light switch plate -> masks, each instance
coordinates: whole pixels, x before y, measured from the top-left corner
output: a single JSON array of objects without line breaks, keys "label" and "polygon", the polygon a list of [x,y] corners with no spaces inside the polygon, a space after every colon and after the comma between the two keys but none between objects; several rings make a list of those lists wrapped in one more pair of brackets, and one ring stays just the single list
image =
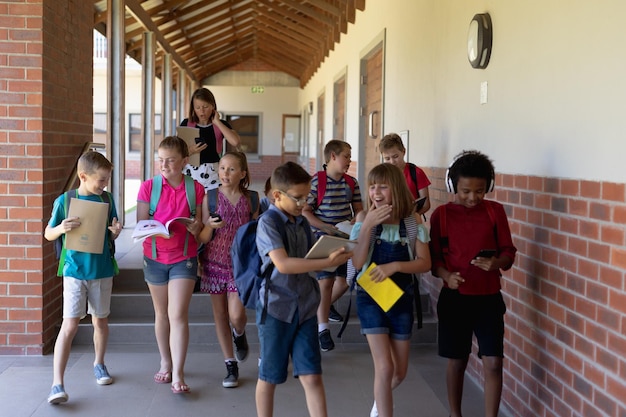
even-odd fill
[{"label": "light switch plate", "polygon": [[488,81],[483,81],[485,82],[481,82],[480,89],[480,104],[486,104],[488,100]]}]

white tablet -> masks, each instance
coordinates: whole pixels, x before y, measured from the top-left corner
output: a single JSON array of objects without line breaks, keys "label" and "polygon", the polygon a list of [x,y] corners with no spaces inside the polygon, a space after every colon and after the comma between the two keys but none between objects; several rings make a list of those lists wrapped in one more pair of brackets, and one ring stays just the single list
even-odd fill
[{"label": "white tablet", "polygon": [[[315,259],[326,258],[333,252],[342,247],[345,247],[347,251],[353,251],[358,241],[354,241],[330,235],[322,235],[313,246],[306,255],[305,258],[310,259]],[[336,270],[336,267],[332,267],[323,270],[330,272]]]}]

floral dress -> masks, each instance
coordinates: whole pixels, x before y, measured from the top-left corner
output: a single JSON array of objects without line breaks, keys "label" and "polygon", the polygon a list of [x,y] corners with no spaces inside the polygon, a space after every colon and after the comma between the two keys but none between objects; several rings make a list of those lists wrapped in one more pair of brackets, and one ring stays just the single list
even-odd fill
[{"label": "floral dress", "polygon": [[227,292],[237,292],[234,279],[230,251],[237,229],[250,220],[250,208],[248,199],[242,194],[234,207],[223,193],[218,191],[217,212],[221,217],[224,223],[224,227],[214,230],[212,239],[207,244],[202,254],[203,257],[202,264],[201,292],[212,294],[223,294]]}]

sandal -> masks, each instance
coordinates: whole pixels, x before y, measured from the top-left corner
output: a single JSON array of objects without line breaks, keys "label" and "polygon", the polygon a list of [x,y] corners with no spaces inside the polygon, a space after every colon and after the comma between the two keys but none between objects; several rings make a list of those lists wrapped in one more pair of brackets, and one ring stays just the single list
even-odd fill
[{"label": "sandal", "polygon": [[158,384],[164,384],[169,383],[172,381],[172,377],[171,372],[167,371],[159,371],[161,372],[157,372],[154,376],[154,382]]},{"label": "sandal", "polygon": [[171,385],[171,387],[172,393],[177,394],[186,394],[191,392],[190,387],[183,382],[176,382]]}]

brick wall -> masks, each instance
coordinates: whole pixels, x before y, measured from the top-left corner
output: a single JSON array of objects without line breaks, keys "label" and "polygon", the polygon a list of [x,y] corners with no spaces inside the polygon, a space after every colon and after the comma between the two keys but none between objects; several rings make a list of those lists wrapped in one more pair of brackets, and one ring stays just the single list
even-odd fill
[{"label": "brick wall", "polygon": [[92,49],[93,5],[79,0],[58,1],[46,0],[38,2],[18,1],[0,1],[0,67],[0,149],[0,284],[0,354],[39,354],[49,350],[54,339],[55,327],[61,317],[61,281],[55,277],[56,264],[51,243],[44,243],[42,233],[51,211],[53,199],[59,194],[73,166],[83,142],[90,141],[92,129],[91,53],[83,53]]},{"label": "brick wall", "polygon": [[[505,273],[502,282],[507,309],[506,322],[503,403],[518,416],[546,417],[583,416],[626,416],[626,230],[626,184],[525,176],[497,175],[495,196],[489,196],[505,205],[518,255],[514,267]],[[445,168],[426,171],[433,184],[429,189],[434,207],[452,198],[445,191],[444,180]],[[474,354],[467,369],[474,378],[481,380],[481,365]],[[441,285],[440,279],[432,278],[425,280],[435,301]]]}]

